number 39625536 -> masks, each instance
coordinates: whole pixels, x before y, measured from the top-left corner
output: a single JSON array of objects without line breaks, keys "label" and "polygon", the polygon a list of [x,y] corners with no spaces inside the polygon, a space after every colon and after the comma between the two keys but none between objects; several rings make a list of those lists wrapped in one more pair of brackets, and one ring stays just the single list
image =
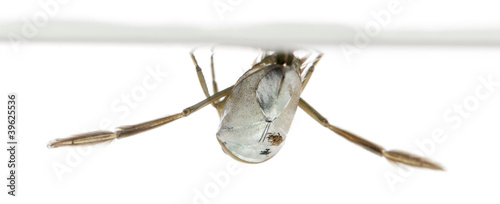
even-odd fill
[{"label": "number 39625536", "polygon": [[15,125],[16,121],[15,114],[16,112],[15,95],[9,95],[8,98],[9,98],[8,103],[8,112],[7,110],[8,118],[8,136],[9,140],[15,140],[16,134],[16,129]]}]

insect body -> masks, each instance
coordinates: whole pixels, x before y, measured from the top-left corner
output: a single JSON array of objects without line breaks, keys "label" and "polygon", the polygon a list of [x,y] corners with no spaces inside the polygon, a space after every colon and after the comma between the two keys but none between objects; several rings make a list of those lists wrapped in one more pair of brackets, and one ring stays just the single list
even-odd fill
[{"label": "insect body", "polygon": [[[284,57],[290,57],[289,63],[283,62],[283,64],[277,63],[277,59],[270,59],[271,63],[263,63],[255,66],[241,77],[235,85],[226,102],[222,115],[221,125],[217,135],[218,140],[227,154],[238,160],[248,162],[256,163],[265,161],[272,157],[277,153],[284,143],[278,143],[273,140],[269,140],[268,136],[271,132],[280,134],[283,141],[285,139],[296,111],[302,89],[302,80],[300,74],[300,67],[302,60],[292,56],[279,55],[274,58]],[[261,154],[263,150],[267,154]]]},{"label": "insect body", "polygon": [[[208,105],[212,104],[217,110],[222,120],[217,134],[217,139],[226,153],[237,160],[249,163],[258,163],[266,161],[274,156],[283,146],[297,108],[301,108],[320,124],[348,140],[379,156],[384,157],[390,161],[395,163],[438,170],[442,170],[442,167],[426,159],[402,151],[386,150],[382,147],[350,132],[330,124],[323,116],[304,100],[300,97],[310,78],[318,61],[322,58],[322,54],[317,55],[314,59],[307,56],[300,58],[291,51],[279,51],[275,52],[268,52],[245,73],[234,85],[219,92],[215,78],[212,53],[211,62],[214,95],[209,94],[203,73],[192,52],[191,56],[196,68],[197,75],[202,88],[207,98],[192,106],[186,108],[180,113],[134,125],[118,127],[118,131],[98,131],[85,133],[62,139],[57,139],[49,143],[48,147],[55,147],[94,144],[131,136],[158,127],[187,116]],[[304,62],[313,59],[309,66]]]}]

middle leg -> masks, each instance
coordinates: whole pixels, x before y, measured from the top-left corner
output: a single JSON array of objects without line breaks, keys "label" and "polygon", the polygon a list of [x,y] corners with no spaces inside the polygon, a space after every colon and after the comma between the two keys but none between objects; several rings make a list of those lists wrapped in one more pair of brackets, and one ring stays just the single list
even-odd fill
[{"label": "middle leg", "polygon": [[304,79],[302,83],[302,89],[303,91],[309,81],[314,71],[316,65],[321,59],[323,55],[321,52],[314,60],[312,64],[305,74]]},{"label": "middle leg", "polygon": [[[196,68],[197,75],[201,86],[204,93],[207,98],[210,97],[210,96],[206,82],[203,72],[196,59],[194,55],[194,50],[190,52],[190,55]],[[215,78],[215,73],[213,59],[214,52],[213,54],[213,49],[211,49],[211,64],[212,80],[214,93],[218,93],[218,87]],[[220,116],[221,116],[223,107],[225,100],[219,101],[221,100],[217,100],[212,103],[212,104],[216,109],[219,115]]]}]

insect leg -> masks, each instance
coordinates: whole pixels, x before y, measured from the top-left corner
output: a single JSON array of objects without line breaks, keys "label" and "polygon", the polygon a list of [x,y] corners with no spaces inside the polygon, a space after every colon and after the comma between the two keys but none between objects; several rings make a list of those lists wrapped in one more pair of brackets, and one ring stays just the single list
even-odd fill
[{"label": "insect leg", "polygon": [[304,77],[304,79],[302,83],[302,89],[303,91],[313,73],[316,65],[321,59],[323,55],[321,52],[314,60],[312,65],[310,67],[306,73]]},{"label": "insect leg", "polygon": [[[203,91],[207,98],[210,96],[206,82],[202,69],[200,68],[196,59],[193,52],[191,50],[190,55],[196,68],[197,75],[201,86],[203,90]],[[217,84],[215,80],[215,76],[213,58],[213,51],[212,49],[211,60],[211,68],[213,83],[213,87],[214,93],[218,93],[218,88]],[[212,104],[217,110],[219,115],[219,117],[222,113],[222,107],[219,100],[215,100]]]},{"label": "insect leg", "polygon": [[318,122],[324,126],[329,129],[348,140],[364,148],[373,153],[386,158],[387,159],[392,162],[404,164],[411,166],[418,167],[427,168],[437,170],[444,170],[441,166],[433,162],[421,157],[401,151],[394,150],[388,151],[382,147],[372,142],[367,140],[347,131],[332,125],[321,115],[311,106],[305,101],[301,98],[299,102],[299,107],[303,109],[307,113]]},{"label": "insect leg", "polygon": [[176,120],[187,116],[223,97],[227,96],[231,92],[232,86],[221,91],[192,106],[186,108],[180,113],[145,122],[138,124],[119,127],[116,129],[119,129],[114,132],[108,131],[97,131],[86,133],[76,135],[71,137],[53,140],[48,145],[48,147],[53,148],[64,146],[68,146],[87,145],[100,143],[110,141],[114,139],[119,139],[137,134],[142,132],[147,131],[166,124]]},{"label": "insect leg", "polygon": [[210,97],[210,94],[209,94],[205,78],[203,74],[203,72],[199,66],[197,61],[194,55],[193,50],[192,52],[191,50],[190,55],[196,68],[197,75],[201,86],[203,90],[203,91],[207,98]]},{"label": "insect leg", "polygon": [[218,92],[218,88],[215,77],[214,62],[214,52],[212,47],[211,52],[211,71],[212,75],[213,89],[214,93],[217,93]]}]

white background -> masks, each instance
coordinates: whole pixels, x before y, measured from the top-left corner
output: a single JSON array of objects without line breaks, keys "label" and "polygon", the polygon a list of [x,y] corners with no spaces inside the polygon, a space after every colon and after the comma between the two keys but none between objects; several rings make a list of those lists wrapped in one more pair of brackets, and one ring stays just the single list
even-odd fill
[{"label": "white background", "polygon": [[[209,106],[187,118],[140,135],[88,149],[70,148],[46,149],[49,140],[100,128],[100,121],[112,121],[113,127],[145,121],[178,112],[204,98],[188,53],[195,45],[171,44],[46,43],[27,42],[16,53],[9,42],[0,42],[0,89],[4,98],[0,106],[6,108],[7,93],[16,92],[18,96],[20,150],[19,155],[18,196],[13,198],[1,189],[0,198],[11,203],[46,202],[57,203],[125,202],[172,203],[302,203],[365,202],[408,203],[467,202],[494,203],[499,201],[497,195],[500,181],[498,160],[500,139],[500,87],[495,87],[488,98],[478,101],[478,105],[454,130],[453,123],[444,120],[443,115],[468,99],[476,98],[476,88],[483,86],[479,79],[491,77],[500,82],[500,49],[496,47],[441,47],[367,46],[348,63],[339,46],[318,46],[325,55],[302,96],[334,124],[356,133],[389,149],[394,148],[418,153],[418,142],[431,140],[433,131],[440,127],[447,133],[446,139],[436,144],[426,156],[445,166],[446,172],[414,169],[408,173],[380,158],[346,141],[318,124],[302,111],[298,110],[285,146],[277,156],[265,163],[254,165],[236,163],[222,152],[215,138],[218,122],[216,111]],[[220,18],[213,6],[214,1],[177,1],[173,3],[158,1],[73,1],[62,6],[53,20],[103,22],[136,25],[242,25],[290,22],[342,24],[360,28],[374,19],[368,13],[386,8],[389,1],[345,1],[324,3],[320,1],[242,1]],[[500,18],[494,1],[402,1],[404,10],[394,18],[387,30],[453,28],[498,28]],[[221,47],[215,51],[217,77],[221,88],[229,86],[247,69],[255,56],[251,49]],[[114,103],[121,103],[122,95],[130,95],[142,87],[143,80],[148,77],[147,67],[159,67],[164,75],[156,88],[146,91],[144,97],[133,102],[138,106],[127,108],[130,112],[126,115],[112,108]],[[0,15],[2,22],[22,21],[40,11],[39,1],[1,2]],[[209,174],[228,174],[227,164],[236,165],[237,171],[221,187]],[[205,46],[197,56],[208,77],[209,54]],[[387,174],[399,179],[394,186],[387,181]],[[54,166],[67,166],[67,172],[56,171]],[[2,163],[7,163],[7,152],[2,150]],[[6,175],[6,164],[0,170]],[[200,195],[206,196],[208,200],[200,200]]]}]

